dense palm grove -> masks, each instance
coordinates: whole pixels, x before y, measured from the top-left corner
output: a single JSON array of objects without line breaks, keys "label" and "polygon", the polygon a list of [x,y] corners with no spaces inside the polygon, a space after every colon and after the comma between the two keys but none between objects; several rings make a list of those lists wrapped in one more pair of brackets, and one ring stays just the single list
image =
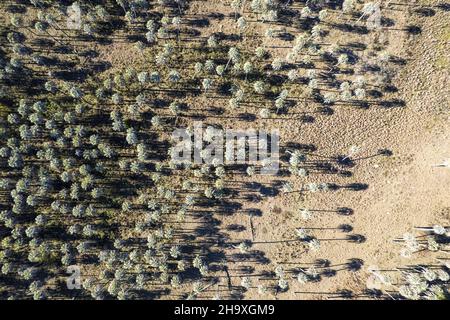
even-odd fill
[{"label": "dense palm grove", "polygon": [[[356,148],[335,159],[336,166],[327,164],[314,151],[297,144],[282,143],[280,183],[272,190],[256,189],[252,179],[260,170],[259,165],[179,164],[172,162],[170,134],[175,128],[184,127],[190,133],[193,120],[201,120],[220,128],[222,119],[252,121],[282,118],[308,123],[311,114],[332,115],[334,106],[402,106],[402,100],[384,100],[378,92],[389,91],[392,72],[402,61],[387,54],[378,38],[381,25],[390,23],[379,16],[380,2],[355,1],[310,1],[242,0],[225,1],[238,31],[232,35],[220,31],[201,37],[196,28],[220,20],[221,16],[198,17],[186,14],[194,0],[109,0],[75,1],[30,0],[2,2],[0,64],[1,134],[0,153],[0,299],[144,299],[243,298],[247,289],[257,287],[262,297],[289,290],[290,281],[303,283],[320,280],[321,270],[330,271],[328,261],[318,261],[312,266],[293,268],[272,265],[254,239],[231,240],[220,227],[220,217],[236,213],[252,222],[260,213],[240,208],[243,201],[258,201],[274,193],[311,195],[316,192],[331,192],[343,188],[357,191],[365,188],[364,184],[340,185],[320,181],[296,184],[293,178],[305,179],[311,174],[348,174],[355,163]],[[373,290],[362,295],[372,297],[415,298],[445,296],[444,289],[449,280],[446,267],[415,286],[392,291]],[[101,61],[93,47],[117,43],[127,43],[146,63],[124,68]],[[373,39],[371,48],[354,48],[333,43],[326,35],[333,29],[349,30]],[[296,26],[297,34],[289,40],[290,48],[286,57],[271,53],[271,40],[283,36],[282,25]],[[293,241],[306,250],[319,250],[323,243],[305,227],[292,233]],[[237,261],[251,261],[264,267],[264,272],[234,274],[229,265]],[[69,290],[66,283],[68,266],[81,266],[81,290]],[[252,37],[246,33],[251,24],[263,25],[260,46],[248,48],[243,41]],[[320,211],[302,207],[297,209],[305,223]],[[357,244],[365,241],[362,235],[349,234],[343,239]],[[361,269],[363,262],[356,259],[346,263],[349,271]],[[300,114],[295,101],[307,102],[310,109]],[[343,216],[352,214],[351,208],[338,208],[336,212]],[[222,108],[206,106],[214,100],[222,101]],[[374,156],[389,156],[389,150],[379,150]],[[342,232],[352,232],[351,225],[340,225]],[[414,277],[426,271],[416,267],[412,272]],[[331,294],[341,297],[352,297],[345,291]],[[232,277],[238,277],[239,285],[231,285]],[[445,229],[438,242],[445,243]],[[367,49],[369,54],[359,57]]]}]

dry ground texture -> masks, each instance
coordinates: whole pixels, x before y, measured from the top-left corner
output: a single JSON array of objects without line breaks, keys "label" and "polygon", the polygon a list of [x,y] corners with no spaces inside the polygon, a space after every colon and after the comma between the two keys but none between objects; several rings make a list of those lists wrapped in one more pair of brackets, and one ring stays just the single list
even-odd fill
[{"label": "dry ground texture", "polygon": [[[450,3],[442,0],[398,1],[259,1],[220,0],[200,1],[77,1],[52,2],[54,1],[8,1],[0,3],[1,51],[1,156],[0,297],[4,299],[384,299],[447,299],[449,286],[450,162]],[[194,121],[218,128],[279,130],[281,171],[275,176],[258,174],[262,163],[233,165],[176,165],[170,161],[171,132],[176,128],[192,128]],[[66,269],[70,264],[81,268],[81,289],[66,290]],[[68,14],[81,10],[81,28],[67,26]],[[380,8],[381,23],[369,24]],[[43,189],[46,176],[52,185]]]}]

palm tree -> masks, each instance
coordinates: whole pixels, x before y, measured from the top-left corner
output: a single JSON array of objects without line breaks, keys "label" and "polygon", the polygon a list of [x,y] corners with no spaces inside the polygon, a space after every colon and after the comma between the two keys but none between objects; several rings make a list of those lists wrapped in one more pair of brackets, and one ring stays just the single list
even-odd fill
[{"label": "palm tree", "polygon": [[253,85],[253,87],[256,93],[260,94],[264,94],[266,89],[266,85],[263,81],[259,80],[260,81],[256,81]]},{"label": "palm tree", "polygon": [[217,75],[222,76],[223,76],[223,75],[225,71],[225,66],[223,65],[219,65],[216,67],[216,71]]},{"label": "palm tree", "polygon": [[237,21],[237,25],[240,31],[239,30],[240,34],[241,34],[243,30],[247,27],[247,22],[245,18],[244,17],[240,17]]},{"label": "palm tree", "polygon": [[280,71],[283,67],[284,66],[284,62],[283,60],[279,58],[275,58],[272,62],[272,69],[276,71]]},{"label": "palm tree", "polygon": [[352,157],[361,151],[361,148],[358,146],[354,145],[349,148],[348,155],[341,160],[344,161]]},{"label": "palm tree", "polygon": [[308,246],[310,249],[310,250],[314,251],[318,251],[320,249],[320,245],[321,245],[319,240],[314,238],[313,238],[309,241],[308,242]]},{"label": "palm tree", "polygon": [[435,165],[432,167],[437,167],[450,168],[450,160],[446,160],[441,163],[442,164]]},{"label": "palm tree", "polygon": [[218,42],[215,36],[213,35],[212,35],[208,38],[207,43],[210,48],[216,48],[218,46]]},{"label": "palm tree", "polygon": [[231,3],[231,7],[234,11],[234,15],[236,21],[237,18],[237,15],[240,10],[242,6],[243,5],[242,0],[233,0]]},{"label": "palm tree", "polygon": [[318,39],[319,41],[322,36],[324,31],[323,32],[322,26],[318,25],[316,25],[311,29],[311,33],[312,37]]},{"label": "palm tree", "polygon": [[280,290],[284,291],[288,290],[289,286],[289,282],[286,280],[282,278],[278,280],[278,286]]},{"label": "palm tree", "polygon": [[355,0],[344,0],[342,4],[342,7],[343,13],[351,13],[355,8]]},{"label": "palm tree", "polygon": [[248,290],[249,289],[252,287],[252,283],[251,278],[247,277],[242,277],[241,282],[241,286]]},{"label": "palm tree", "polygon": [[234,248],[239,249],[240,253],[248,253],[251,247],[250,243],[248,241],[244,241],[240,243],[238,244],[240,245],[234,246]]},{"label": "palm tree", "polygon": [[296,233],[297,237],[301,240],[304,240],[309,238],[309,234],[308,233],[305,229],[301,228],[297,229],[296,228]]},{"label": "palm tree", "polygon": [[231,47],[228,52],[228,55],[229,59],[226,65],[225,69],[227,69],[230,62],[232,62],[235,64],[239,62],[240,58],[240,54],[239,50],[235,47]]},{"label": "palm tree", "polygon": [[265,57],[267,53],[265,49],[262,47],[257,47],[255,50],[255,55],[259,58],[261,59]]},{"label": "palm tree", "polygon": [[169,81],[173,82],[177,82],[180,81],[181,77],[180,73],[176,70],[171,70],[169,73],[168,77]]},{"label": "palm tree", "polygon": [[100,5],[96,5],[98,6],[95,6],[95,12],[98,17],[104,22],[109,22],[110,18],[111,18],[110,15],[104,7]]},{"label": "palm tree", "polygon": [[82,91],[77,87],[75,86],[71,86],[71,88],[69,90],[69,94],[75,99],[82,99],[83,95],[84,95]]}]

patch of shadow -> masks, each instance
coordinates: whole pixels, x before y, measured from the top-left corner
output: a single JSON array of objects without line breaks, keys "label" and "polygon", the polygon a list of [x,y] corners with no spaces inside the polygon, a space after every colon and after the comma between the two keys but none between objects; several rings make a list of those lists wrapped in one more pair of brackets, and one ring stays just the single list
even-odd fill
[{"label": "patch of shadow", "polygon": [[251,181],[253,182],[247,182],[245,183],[245,187],[252,190],[259,190],[262,186],[262,184],[257,182]]},{"label": "patch of shadow", "polygon": [[222,32],[218,32],[214,35],[217,36],[219,40],[230,41],[236,41],[240,40],[241,37],[239,35],[235,34],[226,34]]},{"label": "patch of shadow", "polygon": [[220,107],[212,106],[208,108],[208,112],[212,114],[213,115],[219,116],[224,114],[225,113],[225,109],[222,107]]},{"label": "patch of shadow", "polygon": [[232,94],[231,90],[232,88],[232,83],[230,82],[225,82],[218,87],[217,92],[222,95],[227,96],[231,96]]},{"label": "patch of shadow", "polygon": [[191,37],[198,37],[202,34],[201,33],[198,29],[185,28],[180,30],[180,34],[185,35]]},{"label": "patch of shadow", "polygon": [[54,72],[54,76],[55,78],[67,81],[83,81],[87,78],[88,74],[88,71],[84,69],[79,69],[81,70],[65,71],[58,71]]},{"label": "patch of shadow", "polygon": [[88,58],[96,58],[100,55],[99,54],[97,51],[90,49],[79,53],[80,56]]},{"label": "patch of shadow", "polygon": [[376,99],[379,98],[383,97],[383,93],[381,91],[377,90],[368,90],[367,92],[368,96]]},{"label": "patch of shadow", "polygon": [[255,270],[255,268],[251,266],[239,266],[236,271],[246,274],[252,274]]}]

